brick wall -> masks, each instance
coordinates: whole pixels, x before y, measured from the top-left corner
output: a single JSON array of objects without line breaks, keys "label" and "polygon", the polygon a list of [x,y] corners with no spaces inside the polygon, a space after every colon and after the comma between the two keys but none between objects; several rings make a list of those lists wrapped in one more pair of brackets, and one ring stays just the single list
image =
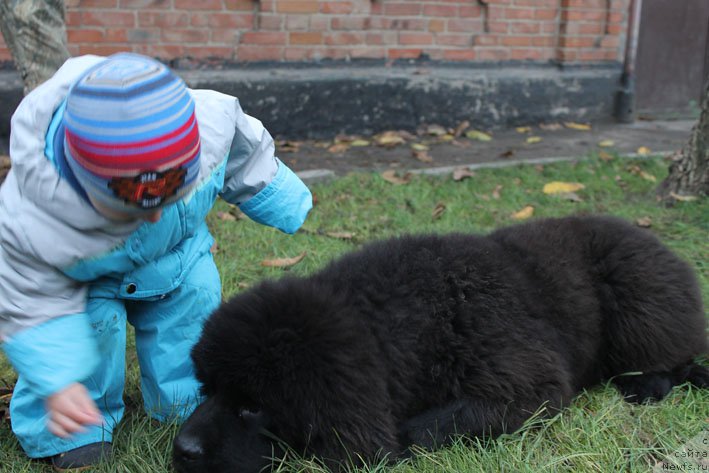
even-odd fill
[{"label": "brick wall", "polygon": [[[455,61],[541,61],[556,60],[568,63],[614,61],[622,59],[629,0],[66,0],[68,41],[71,54],[106,54],[128,50],[164,59],[189,58],[200,60],[214,58],[235,61],[310,61],[322,59],[351,59],[364,58],[386,60],[427,57],[434,60]],[[0,40],[0,61],[8,61],[11,55]]]}]

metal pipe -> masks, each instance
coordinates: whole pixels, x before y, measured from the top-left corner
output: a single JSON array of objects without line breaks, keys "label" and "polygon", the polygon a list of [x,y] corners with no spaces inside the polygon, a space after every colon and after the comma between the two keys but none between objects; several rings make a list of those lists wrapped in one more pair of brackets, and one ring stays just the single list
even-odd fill
[{"label": "metal pipe", "polygon": [[628,28],[623,69],[623,73],[621,77],[621,89],[618,93],[616,100],[615,115],[617,120],[624,123],[632,123],[635,119],[635,67],[636,61],[641,18],[642,0],[631,0],[629,11]]}]

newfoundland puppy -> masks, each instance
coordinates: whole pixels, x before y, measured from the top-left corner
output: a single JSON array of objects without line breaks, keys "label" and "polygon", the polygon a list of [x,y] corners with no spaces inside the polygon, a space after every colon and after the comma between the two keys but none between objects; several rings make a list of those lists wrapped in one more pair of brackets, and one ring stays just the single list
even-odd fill
[{"label": "newfoundland puppy", "polygon": [[342,257],[311,276],[264,282],[227,301],[209,318],[192,354],[205,399],[183,426],[174,442],[174,464],[178,472],[253,473],[270,469],[272,458],[283,456],[285,445],[300,454],[313,455],[336,471],[341,464],[375,461],[385,454],[394,459],[408,454],[413,445],[433,450],[457,436],[492,436],[514,431],[543,406],[550,411],[566,405],[580,390],[611,379],[626,397],[636,402],[663,398],[674,385],[689,382],[701,387],[709,386],[709,370],[692,360],[707,352],[706,322],[697,281],[691,268],[648,232],[618,219],[606,217],[573,217],[533,221],[479,236],[465,234],[406,236],[373,243]]}]

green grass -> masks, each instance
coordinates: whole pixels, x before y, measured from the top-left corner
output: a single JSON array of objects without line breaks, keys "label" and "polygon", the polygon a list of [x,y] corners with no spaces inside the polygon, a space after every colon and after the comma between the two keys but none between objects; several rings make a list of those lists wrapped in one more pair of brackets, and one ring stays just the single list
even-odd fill
[{"label": "green grass", "polygon": [[[222,275],[225,298],[264,278],[277,278],[286,273],[308,274],[341,253],[355,249],[366,241],[406,233],[465,231],[484,232],[516,221],[510,215],[528,205],[535,207],[533,218],[588,213],[608,213],[634,220],[649,216],[654,233],[697,269],[704,297],[709,302],[709,201],[679,202],[670,208],[658,205],[653,192],[657,183],[649,181],[650,174],[660,181],[666,174],[667,164],[659,159],[636,161],[616,159],[606,163],[592,155],[573,163],[476,171],[476,176],[456,183],[449,177],[416,176],[408,184],[396,186],[373,174],[356,174],[311,187],[318,201],[303,229],[296,236],[288,236],[246,220],[226,221],[217,215],[230,209],[224,202],[218,203],[208,220],[220,247],[215,256]],[[571,406],[552,419],[534,420],[520,432],[483,443],[459,443],[436,453],[421,453],[416,459],[391,467],[379,463],[365,471],[386,473],[494,471],[505,472],[644,472],[709,427],[709,391],[684,387],[675,389],[668,398],[656,404],[639,406],[626,404],[612,387],[602,385],[578,396]],[[154,426],[141,411],[136,357],[132,347],[128,350],[127,413],[114,438],[115,460],[94,470],[100,472],[156,473],[169,471],[170,445],[177,426]],[[6,421],[0,421],[0,472],[51,472],[49,466],[25,459]],[[557,180],[583,183],[586,188],[577,192],[581,203],[542,194],[543,184]],[[264,259],[293,257],[307,251],[304,260],[288,269],[261,266]],[[282,471],[321,471],[315,464],[294,461],[282,466]],[[14,375],[0,354],[0,385],[14,383]],[[354,237],[346,239],[331,237],[330,232],[351,232]],[[446,209],[437,219],[431,214],[440,202]]]}]

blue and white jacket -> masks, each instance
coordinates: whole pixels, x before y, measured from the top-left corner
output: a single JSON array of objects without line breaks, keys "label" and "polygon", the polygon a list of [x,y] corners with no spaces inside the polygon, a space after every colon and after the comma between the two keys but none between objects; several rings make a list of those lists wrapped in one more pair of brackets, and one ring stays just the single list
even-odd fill
[{"label": "blue and white jacket", "polygon": [[218,195],[237,206],[253,220],[292,234],[300,227],[312,206],[311,193],[298,177],[275,157],[273,140],[261,123],[243,112],[236,98],[213,91],[191,90],[200,131],[202,152],[199,184],[182,200],[165,208],[158,223],[118,223],[101,216],[75,189],[61,146],[63,105],[71,85],[87,69],[105,59],[97,56],[83,56],[68,60],[52,78],[29,94],[21,103],[12,118],[10,143],[11,169],[0,189],[0,342],[11,363],[27,379],[36,395],[47,396],[85,378],[93,371],[98,354],[86,310],[87,298],[91,296],[142,300],[158,297],[175,289],[198,259],[211,249],[213,241],[204,220]]}]

